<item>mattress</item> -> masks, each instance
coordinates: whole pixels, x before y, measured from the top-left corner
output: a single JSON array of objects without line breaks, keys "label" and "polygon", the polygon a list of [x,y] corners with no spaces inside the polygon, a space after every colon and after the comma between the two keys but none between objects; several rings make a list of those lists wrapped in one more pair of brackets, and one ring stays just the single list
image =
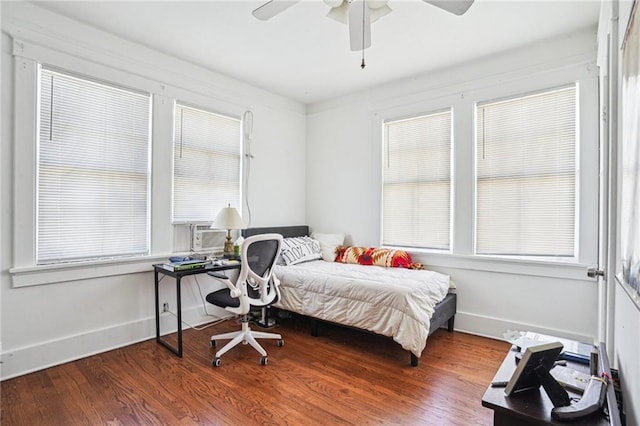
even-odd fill
[{"label": "mattress", "polygon": [[277,265],[275,275],[280,281],[281,298],[275,306],[297,313],[316,318],[363,329],[392,338],[405,349],[420,357],[429,334],[430,320],[436,304],[441,301],[454,286],[447,275],[427,270],[416,270],[347,264],[318,260],[290,266]]}]

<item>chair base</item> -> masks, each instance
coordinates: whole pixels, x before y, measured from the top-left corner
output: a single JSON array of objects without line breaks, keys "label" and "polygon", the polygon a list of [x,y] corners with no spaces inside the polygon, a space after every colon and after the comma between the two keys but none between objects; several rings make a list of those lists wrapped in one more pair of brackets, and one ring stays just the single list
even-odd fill
[{"label": "chair base", "polygon": [[264,348],[258,343],[256,339],[278,339],[278,346],[283,346],[283,341],[280,334],[257,331],[253,330],[249,327],[248,316],[242,318],[242,329],[239,331],[220,334],[211,337],[211,343],[212,347],[215,347],[215,340],[222,340],[231,339],[229,342],[216,352],[213,364],[217,366],[219,363],[219,358],[231,349],[241,343],[245,344],[249,344],[258,352],[262,355],[261,364],[266,365],[266,358],[267,354]]},{"label": "chair base", "polygon": [[256,319],[253,320],[254,324],[262,328],[270,328],[276,325],[276,321],[272,318],[270,318],[269,313],[269,308],[267,307],[263,307],[262,306],[261,311],[260,319],[256,320]]}]

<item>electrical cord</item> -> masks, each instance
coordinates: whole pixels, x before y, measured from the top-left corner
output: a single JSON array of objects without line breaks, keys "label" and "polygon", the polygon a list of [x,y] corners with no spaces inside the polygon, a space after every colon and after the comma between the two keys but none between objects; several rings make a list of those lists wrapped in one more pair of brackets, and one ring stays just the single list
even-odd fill
[{"label": "electrical cord", "polygon": [[[198,288],[198,293],[200,297],[202,303],[205,316],[214,318],[216,319],[212,322],[200,327],[192,325],[182,319],[182,323],[195,330],[200,331],[223,322],[234,318],[238,315],[233,315],[226,317],[220,317],[217,315],[210,313],[207,309],[207,305],[200,285],[197,276],[193,275],[195,281]],[[164,311],[165,312],[170,314],[177,318],[177,315],[173,312],[169,310]],[[158,282],[165,278],[164,274]]]},{"label": "electrical cord", "polygon": [[[218,319],[203,326],[194,326],[187,322],[183,320],[182,321],[183,324],[188,326],[188,327],[197,331],[201,331],[206,329],[212,326],[217,325],[224,322],[234,318],[237,316],[232,316],[228,317],[219,318],[219,316]],[[177,318],[177,315],[173,312],[169,310],[165,311],[165,312],[170,314]]]},{"label": "electrical cord", "polygon": [[198,288],[200,297],[203,305],[203,309],[205,313],[205,315],[214,317],[218,317],[217,316],[208,312],[205,299],[202,292],[197,276],[193,275],[193,277],[195,281]]},{"label": "electrical cord", "polygon": [[244,133],[243,131],[245,155],[244,156],[246,160],[245,164],[244,173],[245,175],[243,181],[243,196],[247,211],[247,227],[249,227],[251,223],[251,209],[249,199],[249,185],[251,161],[254,158],[251,152],[251,145],[253,130],[253,111],[247,110],[243,115]]}]

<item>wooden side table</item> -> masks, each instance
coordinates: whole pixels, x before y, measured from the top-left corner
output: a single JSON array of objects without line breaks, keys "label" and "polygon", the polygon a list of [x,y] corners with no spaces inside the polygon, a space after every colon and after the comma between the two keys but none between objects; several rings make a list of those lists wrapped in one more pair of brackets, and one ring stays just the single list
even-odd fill
[{"label": "wooden side table", "polygon": [[[494,410],[494,426],[526,426],[539,425],[576,426],[605,426],[610,425],[621,426],[620,418],[612,382],[607,386],[607,398],[604,404],[608,408],[609,418],[605,416],[602,410],[589,416],[570,422],[561,422],[551,418],[551,411],[554,407],[543,389],[529,390],[506,397],[504,387],[488,387],[482,399],[483,406]],[[493,381],[508,381],[516,368],[515,359],[516,350],[511,350],[507,354],[502,364],[494,377]],[[606,372],[611,378],[611,373],[604,343],[601,343],[598,348],[598,373]],[[568,361],[567,366],[571,368],[589,373],[588,366]],[[581,394],[567,390],[570,397],[579,399]]]}]

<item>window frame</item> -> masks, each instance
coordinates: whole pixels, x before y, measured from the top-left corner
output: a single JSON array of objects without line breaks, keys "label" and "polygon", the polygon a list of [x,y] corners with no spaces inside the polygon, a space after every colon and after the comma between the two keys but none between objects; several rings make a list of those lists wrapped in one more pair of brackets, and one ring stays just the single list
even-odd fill
[{"label": "window frame", "polygon": [[[216,98],[210,87],[203,83],[200,91],[184,86],[171,85],[157,79],[126,71],[126,67],[114,66],[110,57],[102,57],[99,53],[90,59],[14,38],[12,44],[14,83],[14,146],[13,261],[9,271],[11,275],[11,285],[15,288],[137,273],[148,273],[154,263],[161,263],[175,253],[188,253],[190,232],[189,226],[173,226],[171,222],[172,190],[172,177],[170,171],[172,166],[173,122],[173,104],[176,99],[227,115],[240,117],[250,107]],[[151,151],[150,249],[148,255],[131,258],[108,259],[59,264],[36,265],[35,250],[36,133],[35,118],[37,114],[37,69],[40,64],[63,70],[73,74],[152,94]]]},{"label": "window frame", "polygon": [[[474,113],[474,229],[473,252],[475,256],[500,258],[507,259],[523,259],[545,261],[554,261],[574,263],[577,262],[578,256],[579,218],[579,207],[580,181],[579,177],[580,163],[579,155],[580,149],[580,134],[579,130],[580,120],[580,84],[576,81],[571,83],[518,94],[499,98],[480,100],[475,102]],[[488,253],[479,253],[478,250],[478,179],[478,161],[477,163],[479,145],[477,128],[478,128],[477,116],[478,108],[482,106],[531,97],[571,88],[575,90],[576,111],[575,124],[575,149],[573,163],[573,168],[575,172],[574,192],[573,196],[574,200],[574,223],[573,254],[564,256],[546,255],[528,255]]]},{"label": "window frame", "polygon": [[[553,69],[520,71],[498,77],[493,76],[437,88],[431,88],[415,94],[402,96],[377,103],[371,115],[372,145],[376,148],[373,165],[379,185],[377,204],[379,209],[378,226],[378,244],[382,245],[382,151],[378,149],[383,137],[383,122],[394,117],[421,115],[425,112],[451,107],[453,111],[453,193],[452,246],[449,252],[404,247],[416,260],[437,268],[458,268],[490,272],[523,273],[532,275],[576,279],[584,279],[586,267],[597,262],[598,232],[598,110],[598,90],[597,69],[594,62],[588,60],[568,66],[560,66]],[[529,258],[474,254],[475,242],[475,104],[484,100],[510,98],[577,83],[580,91],[578,95],[578,143],[577,154],[578,182],[576,232],[576,257],[570,260],[554,258]]]},{"label": "window frame", "polygon": [[[150,218],[151,178],[151,155],[152,139],[151,128],[153,116],[153,97],[151,93],[145,92],[109,82],[93,78],[49,65],[37,64],[37,74],[38,112],[36,117],[37,135],[35,155],[36,167],[36,211],[34,211],[36,227],[36,265],[52,265],[68,263],[78,263],[98,261],[106,259],[129,259],[148,255],[150,248]],[[40,86],[42,81],[41,76],[44,70],[57,74],[70,77],[91,84],[95,84],[147,98],[148,107],[146,147],[146,162],[144,166],[146,173],[145,215],[146,219],[145,234],[145,248],[144,252],[126,254],[122,253],[105,256],[99,256],[68,258],[64,258],[57,260],[44,260],[39,258],[40,217],[41,201],[40,179],[42,169],[41,146],[43,142],[40,133],[42,121],[40,107],[43,94]]]},{"label": "window frame", "polygon": [[[453,178],[454,170],[453,155],[455,139],[454,137],[453,124],[455,119],[453,109],[449,108],[442,108],[408,116],[404,116],[382,119],[382,164],[381,168],[382,182],[381,207],[381,231],[380,240],[383,245],[387,247],[398,247],[423,250],[446,253],[451,252],[452,248],[453,208],[453,188],[454,182]],[[449,227],[448,232],[448,246],[444,248],[417,246],[404,246],[400,244],[384,244],[384,213],[385,165],[384,163],[386,155],[384,152],[389,150],[388,142],[387,125],[389,124],[443,114],[449,112],[450,126],[449,155],[449,212],[448,223]]]},{"label": "window frame", "polygon": [[[189,103],[175,98],[173,107],[174,113],[172,140],[172,179],[171,190],[172,194],[171,219],[172,224],[177,225],[188,225],[193,224],[212,223],[217,212],[211,212],[211,216],[209,220],[200,220],[196,219],[178,220],[175,219],[175,150],[177,146],[175,139],[175,125],[176,119],[175,114],[177,111],[178,107],[182,107],[202,112],[237,121],[239,129],[239,138],[237,142],[238,154],[238,186],[237,191],[238,197],[234,205],[232,202],[231,206],[241,210],[241,202],[243,195],[243,186],[242,182],[244,174],[243,169],[243,121],[241,115],[233,115],[225,113]],[[211,151],[215,151],[213,148]]]}]

